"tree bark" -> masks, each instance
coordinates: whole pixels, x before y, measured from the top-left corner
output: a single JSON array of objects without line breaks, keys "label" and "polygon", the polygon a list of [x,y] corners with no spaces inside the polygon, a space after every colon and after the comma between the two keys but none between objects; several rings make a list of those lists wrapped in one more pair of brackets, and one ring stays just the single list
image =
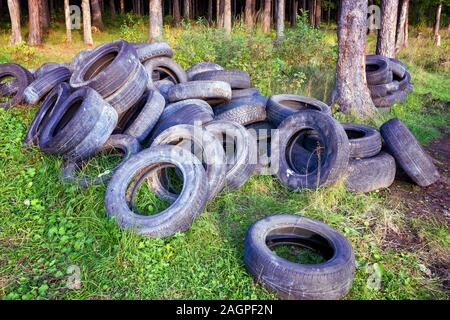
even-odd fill
[{"label": "tree bark", "polygon": [[104,26],[102,18],[102,14],[100,5],[99,0],[91,0],[92,14],[92,25],[101,31],[105,30],[104,29]]},{"label": "tree bark", "polygon": [[111,19],[115,20],[114,19],[116,18],[116,14],[115,1],[113,0],[109,0],[110,13]]},{"label": "tree bark", "polygon": [[245,26],[250,29],[253,28],[254,24],[254,14],[256,2],[255,0],[246,0],[245,5]]},{"label": "tree bark", "polygon": [[21,24],[20,17],[21,19],[20,5],[20,1],[18,0],[8,0],[8,7],[11,20],[12,31],[9,40],[9,44],[18,44],[22,42],[23,41],[21,33]]},{"label": "tree bark", "polygon": [[296,22],[298,10],[298,0],[292,0],[291,5],[292,6],[291,10],[290,23],[291,27],[295,27],[296,26]]},{"label": "tree bark", "polygon": [[125,2],[124,0],[120,0],[120,10],[121,14],[124,14],[125,12]]},{"label": "tree bark", "polygon": [[270,31],[271,19],[271,0],[264,0],[264,5],[262,23],[262,30],[264,33],[268,33]]},{"label": "tree bark", "polygon": [[382,0],[381,13],[381,27],[378,33],[377,45],[376,54],[386,56],[390,58],[395,58],[395,38],[397,22],[398,0]]},{"label": "tree bark", "polygon": [[72,24],[70,14],[70,9],[69,0],[64,0],[64,11],[65,15],[66,33],[66,41],[69,43],[73,42],[72,41],[72,32],[71,34]]},{"label": "tree bark", "polygon": [[93,46],[92,32],[91,23],[91,16],[89,0],[82,0],[82,9],[83,21],[83,25],[84,43],[89,46]]},{"label": "tree bark", "polygon": [[224,26],[224,0],[217,0],[218,6],[218,28],[223,28]]},{"label": "tree bark", "polygon": [[212,0],[208,0],[208,11],[207,15],[208,25],[210,26],[212,25],[213,15],[213,2]]},{"label": "tree bark", "polygon": [[180,7],[179,0],[174,0],[173,3],[173,9],[174,25],[178,27],[180,23]]},{"label": "tree bark", "polygon": [[189,12],[191,11],[190,4],[190,0],[184,0],[184,10],[183,15],[186,20],[189,20],[190,18],[191,13]]},{"label": "tree bark", "polygon": [[316,28],[320,28],[321,20],[321,0],[315,0],[315,8],[314,13],[315,15],[314,24]]},{"label": "tree bark", "polygon": [[278,0],[277,3],[277,12],[276,31],[276,42],[280,42],[283,40],[284,36],[284,30],[285,10],[285,0]]},{"label": "tree bark", "polygon": [[228,35],[232,34],[231,33],[231,27],[232,23],[231,16],[231,0],[224,0],[224,25],[225,33]]},{"label": "tree bark", "polygon": [[163,35],[163,31],[162,26],[163,22],[162,11],[161,0],[150,0],[149,2],[150,30],[150,41],[157,40],[161,40]]},{"label": "tree bark", "polygon": [[408,14],[409,0],[402,0],[400,14],[397,27],[396,48],[396,54],[403,47],[404,47],[406,32],[407,21],[408,19]]},{"label": "tree bark", "polygon": [[42,0],[40,1],[41,21],[41,25],[42,31],[44,34],[48,33],[50,26],[50,14],[48,0]]},{"label": "tree bark", "polygon": [[29,29],[28,44],[31,45],[41,45],[42,43],[42,37],[40,17],[40,8],[39,2],[38,2],[34,0],[28,0],[29,18]]},{"label": "tree bark", "polygon": [[435,13],[435,22],[433,30],[434,36],[434,45],[438,47],[441,45],[441,38],[439,34],[440,26],[440,22],[442,6],[442,2],[441,2],[437,5]]},{"label": "tree bark", "polygon": [[341,0],[338,19],[338,55],[335,84],[329,99],[330,104],[337,103],[341,111],[347,113],[355,113],[363,117],[368,116],[374,113],[376,109],[371,98],[367,83],[365,68],[366,31],[367,27],[366,23],[368,6],[367,0]]},{"label": "tree bark", "polygon": [[316,0],[308,0],[308,7],[310,20],[310,24],[311,26],[315,26],[316,25],[315,20],[315,14],[316,4]]}]

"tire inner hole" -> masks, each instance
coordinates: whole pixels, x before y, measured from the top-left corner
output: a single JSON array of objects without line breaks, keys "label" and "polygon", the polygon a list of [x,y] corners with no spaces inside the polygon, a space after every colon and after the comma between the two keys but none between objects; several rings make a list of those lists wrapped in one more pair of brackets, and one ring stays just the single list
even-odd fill
[{"label": "tire inner hole", "polygon": [[83,103],[83,97],[79,97],[77,98],[71,102],[71,104],[59,121],[55,128],[53,132],[53,136],[57,135],[61,130],[63,130],[73,117]]},{"label": "tire inner hole", "polygon": [[293,135],[287,145],[285,156],[289,167],[298,174],[304,175],[313,173],[325,164],[327,156],[326,155],[326,145],[323,141],[320,134],[315,130],[311,128],[306,128]]},{"label": "tire inner hole", "polygon": [[117,50],[113,52],[108,52],[103,55],[92,64],[88,69],[85,74],[83,78],[84,81],[87,81],[93,78],[98,75],[98,74],[112,63],[118,55],[118,54]]}]

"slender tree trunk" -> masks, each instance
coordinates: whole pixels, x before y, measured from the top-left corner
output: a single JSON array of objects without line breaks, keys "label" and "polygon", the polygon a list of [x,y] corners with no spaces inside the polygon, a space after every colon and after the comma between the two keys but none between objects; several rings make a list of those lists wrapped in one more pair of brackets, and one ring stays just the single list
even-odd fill
[{"label": "slender tree trunk", "polygon": [[271,19],[271,0],[264,0],[264,5],[262,23],[262,30],[264,33],[268,33],[270,31]]},{"label": "slender tree trunk", "polygon": [[116,18],[116,14],[115,1],[113,0],[109,0],[110,13],[111,19],[115,20],[114,19]]},{"label": "slender tree trunk", "polygon": [[120,10],[121,14],[124,14],[125,12],[125,0],[120,0]]},{"label": "slender tree trunk", "polygon": [[82,9],[83,21],[83,25],[84,43],[89,46],[93,46],[92,32],[91,23],[91,16],[89,0],[82,0]]},{"label": "slender tree trunk", "polygon": [[232,22],[231,15],[231,0],[224,0],[224,28],[227,35],[230,35],[231,33]]},{"label": "slender tree trunk", "polygon": [[298,10],[298,0],[292,0],[291,5],[292,6],[291,10],[290,23],[291,27],[295,27],[296,25],[297,16]]},{"label": "slender tree trunk", "polygon": [[104,30],[104,26],[102,18],[102,14],[100,5],[99,0],[91,0],[92,14],[92,22],[93,26],[102,31]]},{"label": "slender tree trunk", "polygon": [[371,98],[367,83],[365,68],[366,40],[367,16],[368,4],[367,0],[341,0],[338,19],[338,55],[335,84],[330,97],[330,103],[337,103],[341,111],[347,113],[355,113],[361,116],[368,116],[374,113],[376,109]]},{"label": "slender tree trunk", "polygon": [[280,42],[283,40],[284,36],[284,30],[285,10],[285,0],[278,0],[277,3],[277,11],[276,30],[276,42]]},{"label": "slender tree trunk", "polygon": [[213,0],[208,0],[208,11],[207,15],[208,25],[210,26],[212,25],[213,17]]},{"label": "slender tree trunk", "polygon": [[50,26],[50,14],[48,0],[41,0],[40,3],[41,21],[41,25],[42,31],[44,34],[48,33]]},{"label": "slender tree trunk", "polygon": [[406,31],[406,27],[408,18],[408,14],[409,0],[402,0],[400,14],[397,27],[396,48],[396,50],[397,54],[399,50],[403,47],[404,47]]},{"label": "slender tree trunk", "polygon": [[256,4],[255,0],[246,0],[245,3],[245,23],[246,27],[250,29],[253,28],[254,24],[254,18],[255,4]]},{"label": "slender tree trunk", "polygon": [[315,8],[314,13],[315,15],[314,24],[316,28],[320,28],[321,20],[321,0],[315,0]]},{"label": "slender tree trunk", "polygon": [[38,2],[34,0],[28,0],[29,18],[29,32],[28,41],[29,45],[41,45],[42,43],[42,37],[40,17],[40,12],[39,8],[40,6]]},{"label": "slender tree trunk", "polygon": [[66,41],[69,43],[73,42],[72,41],[72,34],[71,30],[72,28],[72,24],[70,14],[70,9],[69,0],[64,0],[64,11],[65,15],[66,33]]},{"label": "slender tree trunk", "polygon": [[163,34],[162,23],[163,25],[162,11],[161,0],[150,0],[149,2],[150,20],[150,41],[156,40],[160,40],[162,38]]},{"label": "slender tree trunk", "polygon": [[397,22],[398,0],[382,0],[381,13],[381,28],[378,33],[377,47],[376,52],[378,55],[382,55],[391,58],[395,58],[395,38]]},{"label": "slender tree trunk", "polygon": [[191,13],[189,12],[191,11],[190,0],[184,0],[184,8],[183,15],[186,20],[189,20],[190,18]]},{"label": "slender tree trunk", "polygon": [[308,0],[308,7],[309,11],[310,23],[311,26],[316,26],[315,19],[316,0]]},{"label": "slender tree trunk", "polygon": [[442,2],[441,2],[437,5],[435,13],[435,22],[433,31],[434,35],[434,45],[436,46],[440,46],[441,44],[441,38],[439,34],[440,26],[440,22],[442,7]]},{"label": "slender tree trunk", "polygon": [[9,40],[9,44],[18,44],[22,42],[23,41],[21,33],[21,22],[20,1],[18,0],[8,0],[8,7],[11,20],[12,31]]},{"label": "slender tree trunk", "polygon": [[403,46],[404,48],[408,48],[409,44],[409,19],[408,15],[409,9],[410,4],[408,0],[407,11],[407,17],[405,22],[404,37],[404,41]]},{"label": "slender tree trunk", "polygon": [[180,23],[180,7],[179,0],[174,0],[173,3],[173,9],[174,25],[178,27]]},{"label": "slender tree trunk", "polygon": [[218,19],[218,28],[223,28],[224,26],[224,0],[217,0],[219,4]]}]

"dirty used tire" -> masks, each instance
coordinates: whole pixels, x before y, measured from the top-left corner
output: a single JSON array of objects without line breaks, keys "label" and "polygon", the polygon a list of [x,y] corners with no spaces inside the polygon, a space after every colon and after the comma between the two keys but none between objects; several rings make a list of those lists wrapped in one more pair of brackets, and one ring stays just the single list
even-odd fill
[{"label": "dirty used tire", "polygon": [[[355,258],[351,244],[343,235],[329,226],[317,220],[298,215],[280,214],[264,218],[252,224],[247,233],[244,246],[244,262],[249,273],[259,282],[268,289],[278,294],[281,299],[298,300],[338,300],[350,291],[355,271]],[[309,248],[320,253],[327,260],[319,264],[301,264],[292,262],[276,255],[271,249],[280,245],[294,245]]]},{"label": "dirty used tire", "polygon": [[118,124],[118,131],[136,138],[141,143],[147,138],[162,114],[165,105],[165,101],[162,95],[155,90],[149,90],[141,97],[139,101],[122,116]]},{"label": "dirty used tire", "polygon": [[231,100],[230,102],[219,105],[214,108],[215,118],[217,120],[226,120],[236,122],[240,124],[245,126],[250,124],[267,120],[266,106],[267,100],[265,97],[259,96],[253,96],[249,97]]},{"label": "dirty used tire", "polygon": [[60,108],[63,103],[67,100],[71,93],[71,89],[68,83],[62,83],[54,88],[47,96],[42,105],[37,112],[34,117],[29,127],[27,132],[26,137],[23,143],[26,146],[39,145],[39,136],[41,131],[46,125],[47,120],[51,117],[53,110]]},{"label": "dirty used tire", "polygon": [[389,58],[389,66],[391,70],[393,73],[394,77],[403,78],[404,78],[405,74],[406,74],[407,70],[406,66],[400,61],[396,59],[392,58]]},{"label": "dirty used tire", "polygon": [[25,89],[24,94],[25,100],[28,104],[33,105],[37,104],[42,98],[54,88],[60,84],[70,79],[71,74],[69,69],[65,67],[58,67],[58,68],[51,70],[35,80]]},{"label": "dirty used tire", "polygon": [[394,181],[396,173],[396,166],[394,158],[386,152],[382,152],[377,155],[369,158],[359,159],[350,159],[346,178],[344,183],[347,190],[351,192],[365,193],[381,189],[388,188]]},{"label": "dirty used tire", "polygon": [[388,152],[392,154],[399,165],[417,185],[424,187],[429,186],[438,180],[440,175],[431,158],[420,145],[413,135],[402,121],[398,118],[394,118],[383,124],[380,129],[381,134],[388,148]]},{"label": "dirty used tire", "polygon": [[234,122],[222,120],[215,120],[204,125],[204,128],[215,136],[220,141],[224,147],[227,160],[227,166],[225,188],[230,191],[238,189],[240,187],[250,178],[254,171],[257,163],[256,139],[246,130],[244,126]]},{"label": "dirty used tire", "polygon": [[132,43],[132,44],[136,51],[139,59],[141,63],[143,63],[150,59],[158,57],[164,57],[173,58],[173,51],[169,45],[165,42],[152,42],[150,43],[140,42],[138,43]]},{"label": "dirty used tire", "polygon": [[47,73],[53,70],[58,68],[63,67],[69,68],[69,65],[65,63],[50,62],[46,62],[48,63],[45,63],[35,70],[33,75],[35,79],[37,79],[43,76]]},{"label": "dirty used tire", "polygon": [[[350,148],[347,136],[341,124],[331,117],[321,112],[314,110],[304,110],[296,113],[284,120],[280,125],[277,132],[273,135],[271,148],[272,156],[272,163],[277,169],[277,176],[284,185],[292,190],[307,188],[312,189],[322,186],[328,186],[334,184],[347,170]],[[320,155],[320,163],[317,163],[317,167],[310,171],[309,164],[300,166],[295,160],[295,155],[298,150],[298,142],[304,138],[304,132],[310,130],[315,130],[323,143],[323,150]]]},{"label": "dirty used tire", "polygon": [[238,89],[232,90],[232,99],[244,98],[254,96],[259,96],[261,95],[260,91],[256,88],[250,88],[246,89]]},{"label": "dirty used tire", "polygon": [[196,76],[196,75],[207,71],[211,71],[224,70],[221,66],[215,63],[209,62],[205,62],[205,61],[193,65],[189,68],[186,70],[187,78],[188,76],[188,81],[192,81],[194,76]]},{"label": "dirty used tire", "polygon": [[[116,219],[116,222],[120,227],[130,229],[143,236],[164,238],[173,235],[178,232],[184,232],[191,226],[195,219],[203,210],[207,201],[207,191],[204,187],[207,183],[206,173],[200,161],[190,152],[178,146],[163,145],[149,148],[131,157],[115,172],[107,187],[105,199],[105,204],[108,216]],[[134,212],[129,208],[130,196],[127,197],[127,187],[134,177],[143,171],[151,173],[156,168],[161,168],[165,166],[174,166],[182,172],[184,182],[183,189],[178,198],[171,206],[158,214],[147,216]],[[139,187],[138,183],[131,193],[131,198]]]},{"label": "dirty used tire", "polygon": [[374,85],[369,85],[368,87],[372,98],[384,97],[388,95],[389,93],[400,90],[399,89],[399,82],[395,80],[391,82],[386,84]]},{"label": "dirty used tire", "polygon": [[78,88],[88,86],[94,89],[103,97],[107,97],[111,95],[123,86],[129,78],[131,72],[137,68],[140,63],[135,50],[131,44],[123,40],[109,42],[97,47],[83,57],[79,63],[80,67],[74,71],[70,80],[70,85],[74,88]]},{"label": "dirty used tire", "polygon": [[299,95],[289,94],[278,94],[270,97],[267,103],[267,114],[268,120],[276,126],[278,126],[282,121],[296,112],[302,110],[317,110],[331,116],[331,110],[329,106],[322,102],[318,100],[311,98]]},{"label": "dirty used tire", "polygon": [[380,97],[372,98],[374,105],[378,108],[388,108],[392,106],[392,105],[396,103],[400,103],[406,100],[407,96],[406,92],[402,90],[398,90],[391,93],[386,96],[382,97]]},{"label": "dirty used tire", "polygon": [[196,75],[191,79],[194,81],[202,80],[223,81],[229,83],[232,89],[245,89],[251,87],[251,83],[250,78],[248,73],[243,71],[237,70],[214,70],[212,71],[208,71],[200,73]]},{"label": "dirty used tire", "polygon": [[191,99],[200,99],[204,100],[210,104],[210,105],[214,105],[226,102],[228,102],[231,98],[232,93],[230,85],[228,83],[221,81],[189,81],[189,82],[177,84],[170,88],[168,94],[169,100],[172,102],[177,102],[182,100]]},{"label": "dirty used tire", "polygon": [[389,66],[389,60],[382,56],[378,56],[375,55],[371,56],[366,56],[366,76],[368,85],[376,85],[389,83],[393,81],[393,74]]},{"label": "dirty used tire", "polygon": [[174,86],[175,85],[171,80],[167,79],[163,80],[160,80],[156,81],[153,83],[154,89],[158,91],[164,98],[167,104],[169,101],[168,93],[170,89],[170,88]]},{"label": "dirty used tire", "polygon": [[84,87],[73,92],[62,104],[60,108],[54,109],[51,115],[48,119],[45,126],[42,130],[39,139],[39,146],[42,151],[51,154],[63,154],[77,146],[88,134],[96,124],[105,107],[110,107],[95,90],[88,87]]},{"label": "dirty used tire", "polygon": [[350,158],[369,158],[374,156],[380,153],[382,146],[381,136],[378,130],[374,128],[365,125],[357,124],[342,124],[349,140],[350,146]]},{"label": "dirty used tire", "polygon": [[159,80],[169,79],[175,83],[183,83],[188,81],[186,73],[182,67],[177,63],[173,60],[167,57],[158,57],[149,60],[144,63],[144,66],[148,74],[151,75],[156,71],[163,75]]},{"label": "dirty used tire", "polygon": [[[198,150],[198,158],[204,164],[208,182],[208,200],[213,200],[216,196],[224,187],[226,174],[226,162],[225,153],[221,142],[211,133],[201,127],[197,127],[192,125],[182,124],[168,128],[164,131],[153,141],[152,146],[167,144],[174,145],[182,145],[182,142],[189,142],[184,147],[189,151],[194,150]],[[163,198],[172,202],[179,196],[165,189],[155,173],[152,185],[156,194]]]},{"label": "dirty used tire", "polygon": [[101,175],[95,177],[81,176],[82,177],[76,176],[76,172],[80,170],[82,166],[82,162],[64,161],[62,165],[60,179],[64,181],[77,184],[83,187],[87,187],[91,185],[97,185],[107,183],[110,179],[115,171],[127,160],[133,155],[141,151],[141,147],[136,138],[126,135],[117,134],[119,135],[111,135],[104,145],[98,150],[99,153],[111,150],[120,150],[123,155],[122,161],[114,168]]},{"label": "dirty used tire", "polygon": [[14,96],[6,102],[1,102],[0,107],[8,109],[8,108],[16,106],[22,103],[25,99],[24,95],[24,91],[33,80],[32,74],[26,69],[17,64],[9,63],[5,64],[0,64],[0,82],[6,78],[11,77],[16,79],[9,81],[13,84],[10,83],[10,88],[5,84],[0,87],[0,97],[6,96],[10,94],[14,93]]}]

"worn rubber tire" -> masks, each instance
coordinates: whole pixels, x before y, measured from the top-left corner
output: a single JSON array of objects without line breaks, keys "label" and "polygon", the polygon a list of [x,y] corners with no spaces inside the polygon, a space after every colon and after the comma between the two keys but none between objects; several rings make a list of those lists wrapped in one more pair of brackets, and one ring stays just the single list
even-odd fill
[{"label": "worn rubber tire", "polygon": [[374,128],[365,125],[357,124],[343,124],[343,126],[348,138],[350,146],[350,158],[369,158],[374,156],[380,153],[382,147],[382,143],[381,136],[378,130]]},{"label": "worn rubber tire", "polygon": [[299,95],[289,94],[277,94],[279,95],[274,95],[269,98],[266,109],[267,111],[267,117],[270,122],[276,126],[278,126],[282,121],[296,112],[300,110],[317,110],[331,116],[331,110],[329,106],[322,102],[318,100],[311,98]]},{"label": "worn rubber tire", "polygon": [[[241,125],[235,122],[220,120],[215,120],[204,125],[204,128],[212,134],[223,143],[233,142],[233,148],[229,148],[228,146],[224,146],[227,159],[227,166],[225,188],[230,191],[238,189],[240,187],[250,178],[254,171],[257,163],[257,158],[256,139]],[[233,154],[229,154],[230,149],[232,149]]]},{"label": "worn rubber tire", "polygon": [[79,61],[80,67],[74,71],[70,80],[70,85],[74,88],[78,88],[88,86],[94,89],[103,97],[107,97],[111,95],[123,86],[129,78],[131,72],[137,68],[140,63],[135,50],[131,44],[123,40],[106,43],[97,47],[90,52]]},{"label": "worn rubber tire", "polygon": [[158,121],[164,109],[165,101],[162,95],[155,90],[149,90],[141,97],[139,101],[122,116],[118,124],[118,132],[135,137],[141,144],[149,135]]},{"label": "worn rubber tire", "polygon": [[215,63],[209,62],[201,62],[191,66],[191,67],[186,70],[187,78],[188,76],[188,81],[192,81],[194,76],[201,73],[208,71],[212,71],[225,70],[221,66]]},{"label": "worn rubber tire", "polygon": [[69,84],[65,83],[61,83],[61,84],[54,88],[47,96],[42,105],[37,112],[34,117],[28,129],[25,139],[23,143],[26,146],[39,145],[39,137],[41,131],[46,125],[47,120],[51,117],[53,110],[58,109],[62,106],[63,103],[67,100],[71,93],[71,89]]},{"label": "worn rubber tire", "polygon": [[276,129],[276,127],[271,123],[267,121],[262,121],[260,122],[256,122],[245,126],[248,131],[258,140],[270,139],[272,131]]},{"label": "worn rubber tire", "polygon": [[213,105],[228,102],[231,98],[232,93],[230,85],[228,83],[221,81],[189,81],[189,82],[177,84],[170,88],[168,93],[169,101],[172,102],[177,102],[182,100],[193,99],[200,99],[205,100],[208,104]]},{"label": "worn rubber tire", "polygon": [[41,99],[45,97],[51,90],[60,84],[70,79],[71,73],[69,69],[65,67],[58,67],[58,68],[51,70],[35,80],[25,89],[24,94],[25,100],[28,104],[33,105],[37,104]]},{"label": "worn rubber tire", "polygon": [[[165,145],[150,148],[132,156],[115,172],[107,187],[105,199],[105,204],[108,216],[115,219],[120,227],[130,229],[141,235],[162,238],[171,236],[178,232],[184,232],[191,226],[195,219],[203,210],[207,201],[207,191],[204,187],[207,183],[207,177],[201,162],[187,150],[176,146]],[[184,182],[183,189],[177,200],[168,208],[158,214],[147,216],[141,215],[130,210],[126,195],[128,186],[135,176],[144,170],[148,171],[167,164],[177,167],[182,172]],[[139,185],[132,191],[137,191]]]},{"label": "worn rubber tire", "polygon": [[99,153],[111,150],[118,149],[123,153],[122,161],[114,168],[101,175],[95,177],[81,176],[82,177],[76,176],[76,172],[80,170],[82,166],[82,162],[64,161],[61,167],[61,172],[60,179],[63,181],[77,184],[83,187],[87,187],[93,185],[105,184],[109,181],[116,170],[133,155],[141,151],[141,147],[136,138],[126,135],[117,134],[119,135],[111,135],[104,145],[98,150]]},{"label": "worn rubber tire", "polygon": [[266,106],[267,100],[265,97],[259,96],[253,96],[249,97],[231,100],[230,102],[216,106],[214,109],[215,117],[216,120],[226,120],[236,122],[240,124],[245,126],[250,124],[267,120]]},{"label": "worn rubber tire", "polygon": [[403,122],[397,118],[394,118],[383,124],[380,129],[381,134],[388,148],[388,152],[392,154],[397,162],[400,166],[417,185],[424,187],[429,186],[438,180],[440,176],[431,158],[424,150]]},{"label": "worn rubber tire", "polygon": [[366,56],[366,76],[368,85],[377,85],[389,83],[393,81],[393,74],[389,67],[389,60],[385,57],[373,55],[374,56]]},{"label": "worn rubber tire", "polygon": [[384,97],[388,95],[389,93],[400,90],[399,89],[399,81],[394,80],[391,82],[386,84],[374,85],[369,85],[368,87],[372,98]]},{"label": "worn rubber tire", "polygon": [[[164,131],[153,141],[152,146],[167,144],[174,145],[180,144],[181,140],[187,140],[191,143],[183,147],[190,151],[193,143],[201,152],[198,156],[200,161],[204,164],[208,182],[208,200],[212,201],[224,187],[227,168],[225,154],[222,144],[214,135],[201,127],[197,127],[192,125],[181,124],[169,128]],[[156,194],[163,198],[172,202],[179,196],[172,193],[166,189],[158,178],[156,173],[151,180],[153,188]]]},{"label": "worn rubber tire", "polygon": [[[14,96],[6,102],[1,102],[0,107],[7,109],[18,105],[25,101],[24,92],[28,85],[33,82],[33,77],[31,73],[26,69],[17,64],[8,63],[6,64],[0,64],[0,81],[6,78],[11,77],[16,79],[9,81],[14,83],[12,83],[9,88],[4,83],[1,87],[3,91],[0,92],[0,97],[6,96],[14,92]],[[6,91],[4,86],[6,86]]]},{"label": "worn rubber tire", "polygon": [[396,78],[394,79],[398,79],[399,86],[399,90],[403,90],[405,91],[410,83],[411,79],[410,73],[407,70],[403,78]]},{"label": "worn rubber tire", "polygon": [[[165,57],[159,57],[148,60],[143,64],[146,69],[148,74],[151,75],[155,70],[161,73],[166,74],[168,79],[169,79],[175,83],[183,83],[188,81],[186,73],[182,67],[173,60],[169,58]],[[166,78],[162,78],[162,80]]]},{"label": "worn rubber tire", "polygon": [[141,63],[143,63],[150,59],[158,57],[164,57],[173,58],[173,51],[169,45],[165,42],[153,42],[149,43],[141,42],[139,43],[132,43],[132,44],[136,51],[139,59]]},{"label": "worn rubber tire", "polygon": [[398,103],[404,102],[406,100],[407,96],[406,92],[402,90],[398,90],[391,93],[384,97],[380,97],[374,98],[372,99],[374,104],[377,108],[390,108],[393,104]]},{"label": "worn rubber tire", "polygon": [[169,101],[168,93],[171,87],[172,87],[175,85],[171,80],[167,79],[163,80],[160,80],[156,81],[153,83],[154,89],[158,91],[164,98],[167,104]]},{"label": "worn rubber tire", "polygon": [[219,81],[223,81],[229,83],[232,89],[246,89],[251,87],[251,83],[250,78],[248,73],[243,71],[237,70],[215,70],[211,71],[207,71],[200,73],[196,75],[191,79],[194,81],[204,80]]},{"label": "worn rubber tire", "polygon": [[69,64],[68,68],[72,73],[76,70],[79,69],[84,65],[88,58],[88,56],[92,53],[94,49],[85,49],[87,50],[83,50],[77,53]]},{"label": "worn rubber tire", "polygon": [[[244,262],[249,273],[260,283],[268,289],[278,294],[281,299],[298,300],[334,300],[339,299],[348,293],[351,288],[355,271],[355,258],[351,244],[343,235],[329,226],[317,220],[297,215],[280,214],[267,217],[252,224],[247,232],[244,247]],[[295,245],[312,249],[321,253],[328,260],[319,264],[300,264],[292,262],[276,255],[271,249],[278,245]]]},{"label": "worn rubber tire", "polygon": [[259,96],[261,95],[260,91],[256,88],[250,88],[246,89],[238,89],[232,90],[232,99],[245,98],[253,96]]},{"label": "worn rubber tire", "polygon": [[105,101],[109,103],[117,112],[120,116],[124,113],[138,102],[147,89],[149,80],[148,75],[144,67],[139,64],[136,69],[136,70],[131,73],[129,79],[124,85],[111,95],[105,98]]},{"label": "worn rubber tire", "polygon": [[393,73],[394,77],[397,77],[401,79],[404,78],[405,74],[406,74],[407,70],[406,66],[400,61],[396,59],[392,58],[389,58],[389,66],[391,70]]},{"label": "worn rubber tire", "polygon": [[34,78],[37,79],[43,76],[49,72],[53,70],[58,68],[63,67],[69,68],[69,64],[64,63],[52,62],[48,62],[46,63],[45,63],[35,70],[33,74]]},{"label": "worn rubber tire", "polygon": [[[272,155],[272,166],[276,165],[277,171],[277,176],[284,185],[292,190],[307,188],[308,189],[314,189],[321,186],[328,186],[333,184],[339,180],[347,170],[349,159],[350,148],[348,139],[343,127],[333,118],[321,112],[314,110],[304,110],[296,113],[286,119],[282,122],[273,136],[271,149]],[[318,134],[323,142],[323,153],[319,168],[311,172],[302,172],[292,160],[298,146],[297,141],[301,132],[306,130],[315,130]]]},{"label": "worn rubber tire", "polygon": [[271,148],[270,150],[272,132],[277,128],[267,121],[262,121],[264,122],[259,122],[248,125],[246,128],[251,135],[256,139],[257,143],[257,162],[253,175],[271,175],[270,160]]},{"label": "worn rubber tire", "polygon": [[42,151],[51,154],[63,154],[77,146],[83,140],[96,124],[104,108],[108,105],[96,91],[88,87],[84,87],[73,92],[61,106],[60,108],[53,110],[52,114],[48,119],[46,125],[42,130],[39,139],[39,146]]},{"label": "worn rubber tire", "polygon": [[350,159],[348,169],[344,183],[347,190],[351,192],[365,193],[387,188],[393,184],[396,173],[396,166],[394,158],[386,152],[382,152],[373,157],[361,159]]}]

